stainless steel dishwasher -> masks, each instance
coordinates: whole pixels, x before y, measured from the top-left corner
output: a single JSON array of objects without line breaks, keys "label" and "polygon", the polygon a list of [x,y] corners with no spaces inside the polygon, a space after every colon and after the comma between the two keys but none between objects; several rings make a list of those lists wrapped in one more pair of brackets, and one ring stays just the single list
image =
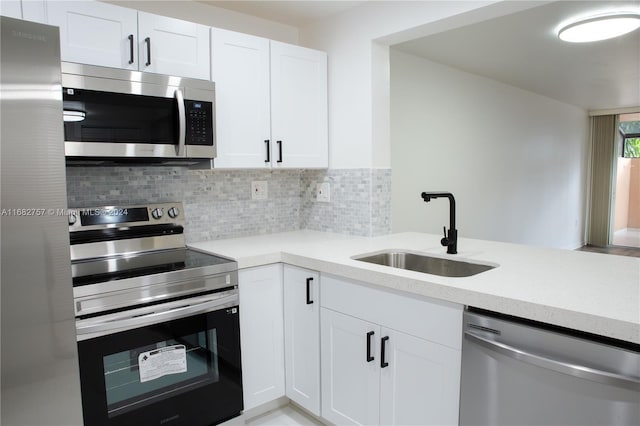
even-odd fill
[{"label": "stainless steel dishwasher", "polygon": [[490,312],[469,308],[464,314],[460,417],[460,426],[567,425],[640,425],[640,345],[611,340]]}]

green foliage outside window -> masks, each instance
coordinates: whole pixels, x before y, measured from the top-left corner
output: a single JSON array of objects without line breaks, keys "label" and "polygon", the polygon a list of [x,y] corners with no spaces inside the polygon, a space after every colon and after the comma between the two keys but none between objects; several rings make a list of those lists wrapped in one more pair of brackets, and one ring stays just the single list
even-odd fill
[{"label": "green foliage outside window", "polygon": [[623,156],[627,158],[640,158],[640,136],[635,138],[626,138],[624,144],[624,151]]},{"label": "green foliage outside window", "polygon": [[623,150],[622,155],[626,158],[640,158],[640,119],[635,121],[628,121],[620,122],[619,127],[620,132],[623,138]]}]

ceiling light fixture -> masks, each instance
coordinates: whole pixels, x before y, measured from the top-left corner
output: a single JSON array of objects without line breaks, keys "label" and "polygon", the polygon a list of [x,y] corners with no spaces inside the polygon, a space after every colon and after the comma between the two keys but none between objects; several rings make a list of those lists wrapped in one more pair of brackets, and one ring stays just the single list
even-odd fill
[{"label": "ceiling light fixture", "polygon": [[604,40],[617,37],[633,31],[640,27],[640,14],[636,13],[615,13],[585,18],[567,25],[560,29],[557,36],[563,41],[580,43]]}]

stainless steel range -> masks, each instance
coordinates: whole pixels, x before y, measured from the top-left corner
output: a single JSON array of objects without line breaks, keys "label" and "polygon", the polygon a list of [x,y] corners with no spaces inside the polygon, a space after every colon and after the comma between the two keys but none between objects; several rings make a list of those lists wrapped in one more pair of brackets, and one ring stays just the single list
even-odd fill
[{"label": "stainless steel range", "polygon": [[184,210],[180,203],[129,206],[113,206],[72,209],[69,215],[73,285],[85,425],[211,425],[236,416],[242,411],[242,395],[237,278],[237,264],[234,260],[187,249],[184,237]]}]

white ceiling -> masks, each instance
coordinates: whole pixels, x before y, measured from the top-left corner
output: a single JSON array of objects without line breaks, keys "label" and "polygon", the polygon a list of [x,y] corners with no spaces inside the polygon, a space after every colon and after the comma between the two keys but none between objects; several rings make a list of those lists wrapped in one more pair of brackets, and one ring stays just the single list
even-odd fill
[{"label": "white ceiling", "polygon": [[[640,106],[640,29],[621,38],[593,43],[573,44],[560,41],[556,34],[557,28],[570,19],[610,10],[640,11],[640,0],[606,1],[591,1],[540,1],[540,5],[521,12],[450,30],[396,45],[394,48],[469,72],[483,76],[589,110],[615,109]],[[365,2],[363,1],[227,1],[201,0],[201,2],[297,27],[302,27],[314,21],[338,14]]]},{"label": "white ceiling", "polygon": [[366,0],[350,1],[275,1],[256,1],[234,0],[221,1],[211,0],[198,0],[198,2],[239,12],[296,27],[302,27],[310,23],[342,12],[360,4]]},{"label": "white ceiling", "polygon": [[483,76],[589,110],[613,109],[640,106],[640,29],[620,38],[592,43],[575,44],[562,42],[557,38],[556,31],[567,19],[613,8],[640,11],[640,1],[562,1],[542,5],[520,12],[436,34],[394,46],[400,50],[469,72]]}]

